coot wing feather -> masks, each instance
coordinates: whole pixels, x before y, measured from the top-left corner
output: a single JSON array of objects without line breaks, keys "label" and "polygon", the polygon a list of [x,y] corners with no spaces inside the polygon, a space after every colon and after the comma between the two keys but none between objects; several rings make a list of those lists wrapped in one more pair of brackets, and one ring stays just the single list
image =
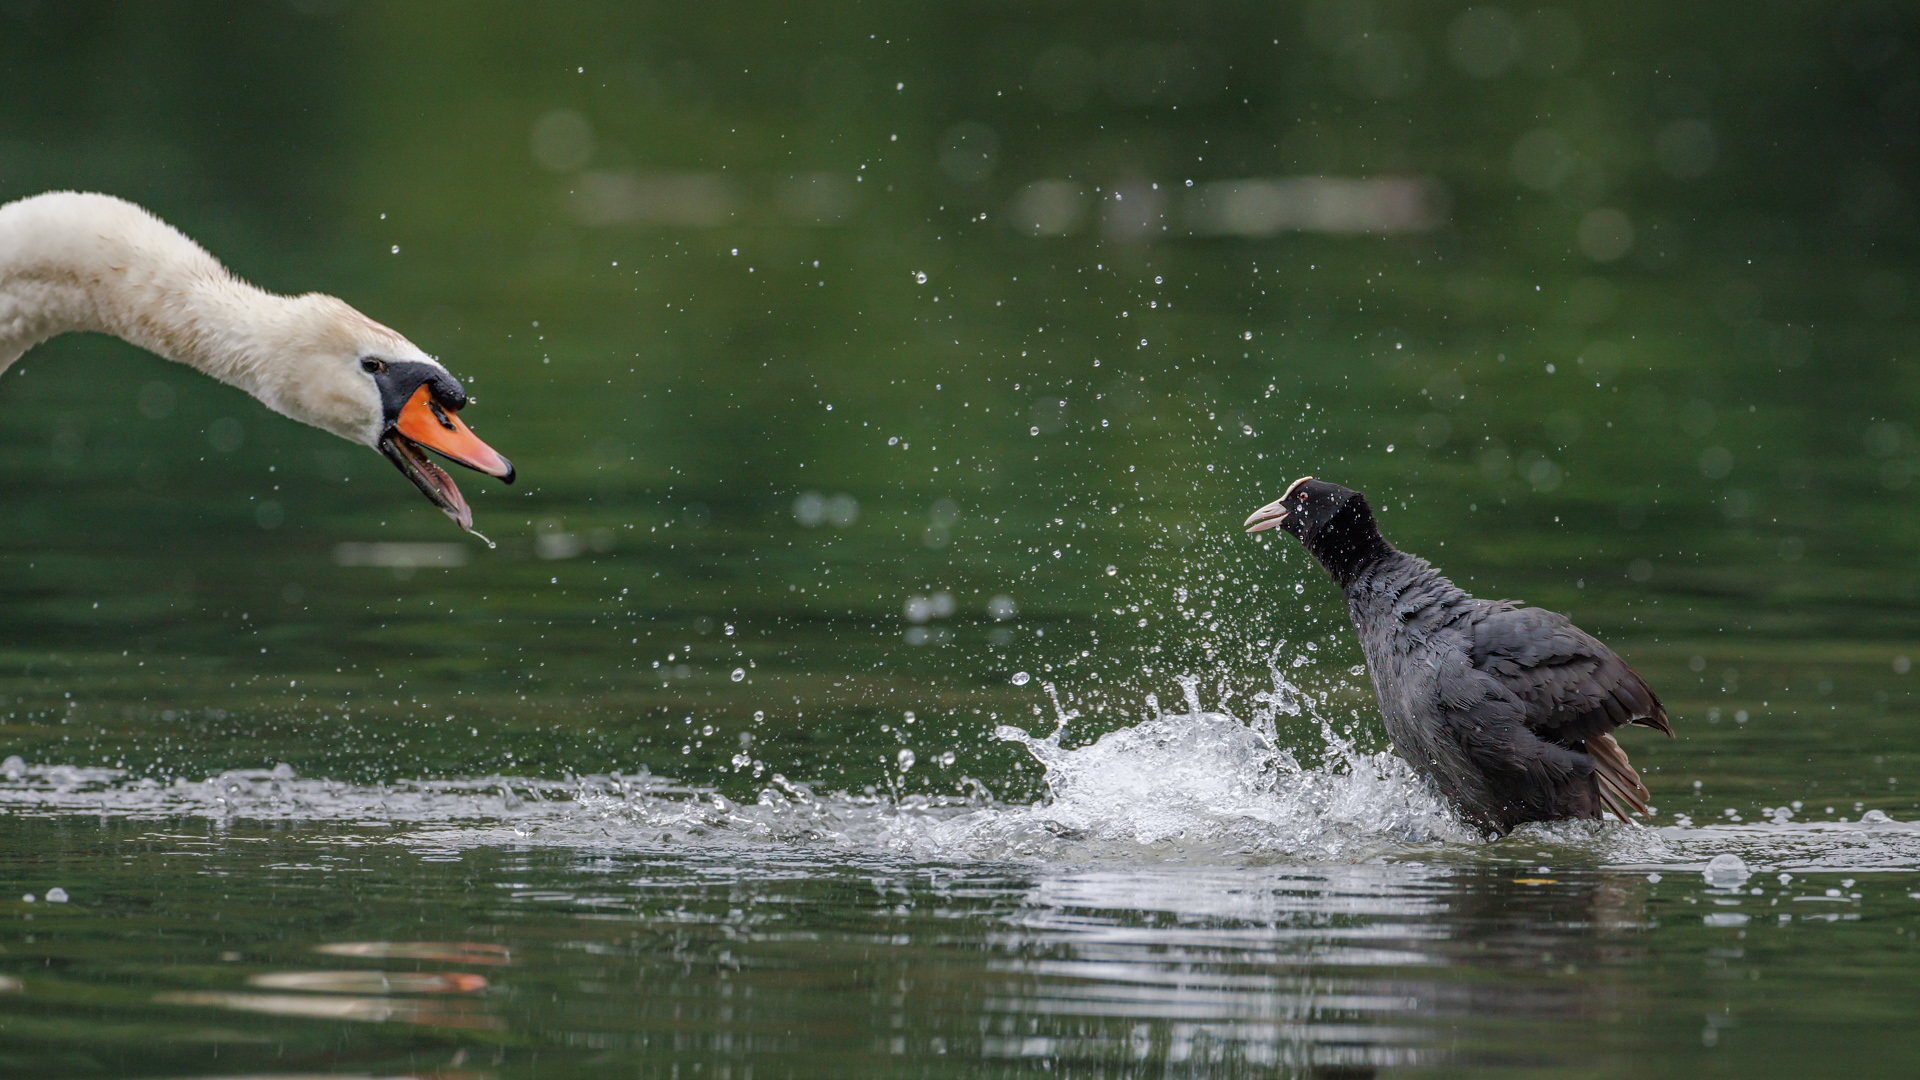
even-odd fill
[{"label": "coot wing feather", "polygon": [[1628,723],[1672,732],[1663,707],[1646,682],[1612,651],[1559,614],[1543,609],[1493,605],[1469,630],[1472,665],[1496,679],[1528,707],[1527,725],[1548,738],[1574,745]]},{"label": "coot wing feather", "polygon": [[1503,832],[1521,821],[1540,820],[1559,815],[1594,816],[1602,809],[1589,778],[1591,765],[1573,749],[1534,730],[1529,718],[1537,709],[1517,695],[1506,682],[1471,664],[1468,656],[1455,651],[1434,663],[1431,708],[1422,716],[1423,728],[1447,733],[1470,770],[1449,769],[1444,752],[1434,755],[1432,767],[1449,775],[1453,788],[1473,793],[1466,801],[1468,816]]},{"label": "coot wing feather", "polygon": [[[1624,822],[1635,812],[1646,815],[1648,793],[1609,731],[1628,722],[1664,727],[1665,713],[1640,678],[1608,649],[1555,614],[1501,605],[1489,605],[1498,623],[1470,653],[1454,653],[1434,665],[1436,709],[1431,718],[1452,734],[1480,777],[1472,804],[1483,819],[1503,831],[1517,822],[1563,816],[1597,817],[1609,809]],[[1635,696],[1650,703],[1648,715],[1634,717]]]}]

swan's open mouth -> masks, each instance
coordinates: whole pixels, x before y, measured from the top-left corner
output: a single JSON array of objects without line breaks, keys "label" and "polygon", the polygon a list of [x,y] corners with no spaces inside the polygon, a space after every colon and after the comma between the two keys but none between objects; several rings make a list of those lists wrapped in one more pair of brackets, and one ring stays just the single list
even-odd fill
[{"label": "swan's open mouth", "polygon": [[417,388],[377,446],[431,501],[465,530],[472,529],[472,513],[450,475],[427,457],[425,450],[432,450],[457,463],[512,483],[516,472],[510,462],[478,438],[454,414],[435,401],[427,385]]}]

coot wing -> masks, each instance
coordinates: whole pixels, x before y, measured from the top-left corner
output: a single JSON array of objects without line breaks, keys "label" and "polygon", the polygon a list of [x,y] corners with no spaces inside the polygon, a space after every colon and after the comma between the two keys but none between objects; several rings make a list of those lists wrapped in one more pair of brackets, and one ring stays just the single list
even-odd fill
[{"label": "coot wing", "polygon": [[[1418,731],[1448,736],[1418,748],[1451,800],[1466,816],[1504,833],[1520,822],[1569,817],[1594,817],[1610,806],[1625,817],[1624,805],[1614,806],[1592,780],[1598,760],[1555,737],[1544,735],[1529,723],[1535,709],[1502,680],[1474,666],[1466,652],[1451,651],[1434,659],[1432,694],[1415,695],[1423,702],[1412,718]],[[1626,790],[1639,791],[1637,779],[1625,781]],[[1589,748],[1608,736],[1588,740]]]},{"label": "coot wing", "polygon": [[[1635,811],[1646,815],[1648,793],[1610,732],[1626,723],[1654,727],[1672,734],[1664,709],[1647,684],[1611,650],[1558,614],[1547,610],[1492,603],[1472,622],[1464,668],[1497,686],[1523,714],[1522,722],[1541,742],[1532,752],[1552,757],[1547,745],[1584,752],[1592,761],[1596,784],[1591,792],[1624,822]],[[1523,740],[1509,740],[1510,755]]]},{"label": "coot wing", "polygon": [[1496,679],[1528,707],[1527,725],[1546,737],[1572,745],[1601,736],[1622,725],[1637,724],[1673,733],[1662,705],[1647,683],[1612,651],[1558,613],[1538,608],[1515,608],[1502,605],[1474,621],[1469,634],[1472,666]]}]

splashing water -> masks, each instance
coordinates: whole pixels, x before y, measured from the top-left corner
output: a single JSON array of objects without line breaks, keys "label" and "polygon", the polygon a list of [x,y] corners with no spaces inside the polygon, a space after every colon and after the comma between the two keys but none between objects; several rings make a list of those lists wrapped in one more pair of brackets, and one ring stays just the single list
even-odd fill
[{"label": "splashing water", "polygon": [[1021,743],[1045,767],[1049,798],[1041,805],[996,811],[993,822],[979,822],[981,835],[1012,842],[1023,853],[1051,858],[1121,856],[1207,860],[1365,858],[1408,846],[1477,838],[1397,756],[1361,753],[1322,719],[1325,765],[1304,769],[1289,750],[1277,746],[1277,716],[1300,716],[1305,696],[1273,665],[1274,691],[1257,695],[1253,723],[1201,706],[1197,676],[1180,679],[1187,712],[1163,712],[1156,698],[1148,696],[1149,718],[1076,749],[1064,749],[1060,739],[1077,714],[1064,709],[1052,684],[1043,686],[1054,704],[1057,727],[1043,739],[1009,726],[996,729],[997,737]]},{"label": "splashing water", "polygon": [[[521,844],[716,854],[753,850],[824,859],[879,856],[917,861],[1231,864],[1507,858],[1504,844],[1487,845],[1396,754],[1362,752],[1315,709],[1313,697],[1287,681],[1277,648],[1269,660],[1273,689],[1252,695],[1247,721],[1228,712],[1229,691],[1221,684],[1216,711],[1202,706],[1198,677],[1181,678],[1185,712],[1167,711],[1149,694],[1146,719],[1074,748],[1062,745],[1067,728],[1077,717],[1050,683],[1040,684],[1053,706],[1056,727],[1042,738],[1004,725],[994,735],[1022,745],[1045,770],[1046,798],[1030,805],[999,801],[977,780],[966,797],[826,794],[776,773],[753,804],[738,804],[715,790],[638,771],[550,780],[508,777],[354,785],[298,777],[291,768],[229,771],[203,781],[130,779],[121,770],[0,761],[0,812],[40,816],[80,814],[147,820],[187,817],[254,821],[386,823],[398,830],[365,842],[406,844],[426,857],[474,847]],[[1712,885],[1747,871],[1920,868],[1920,823],[1902,823],[1875,811],[1857,823],[1793,821],[1777,812],[1772,822],[1651,828],[1590,820],[1525,826],[1515,834],[1523,847],[1559,846],[1578,862],[1701,872]],[[1306,766],[1279,741],[1283,718],[1293,730],[1302,718],[1318,726],[1320,765]]]},{"label": "splashing water", "polygon": [[1182,679],[1185,713],[1165,712],[1151,695],[1146,720],[1072,749],[1061,741],[1075,717],[1052,684],[1043,684],[1058,724],[1044,739],[1004,726],[995,735],[1022,744],[1044,768],[1048,798],[1031,805],[1004,803],[975,781],[971,798],[822,794],[777,774],[753,805],[738,805],[716,791],[647,774],[585,776],[566,782],[500,777],[363,786],[297,778],[290,769],[231,771],[198,783],[124,779],[116,770],[32,767],[10,758],[0,790],[0,806],[20,812],[86,812],[148,819],[180,815],[306,821],[380,820],[413,827],[412,841],[462,846],[502,841],[625,846],[782,844],[930,859],[1010,861],[1123,860],[1222,862],[1372,858],[1422,845],[1477,839],[1396,756],[1362,753],[1320,720],[1325,764],[1308,769],[1277,743],[1277,716],[1300,716],[1307,697],[1272,664],[1273,691],[1255,695],[1251,724],[1223,711],[1202,708],[1198,678]]}]

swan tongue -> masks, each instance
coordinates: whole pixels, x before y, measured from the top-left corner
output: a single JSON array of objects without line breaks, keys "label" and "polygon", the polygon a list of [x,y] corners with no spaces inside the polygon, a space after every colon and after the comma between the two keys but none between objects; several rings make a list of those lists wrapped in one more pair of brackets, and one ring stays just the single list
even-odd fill
[{"label": "swan tongue", "polygon": [[378,444],[378,448],[436,505],[464,530],[472,531],[472,514],[462,495],[447,472],[427,458],[414,441],[397,432],[390,431]]},{"label": "swan tongue", "polygon": [[428,385],[423,383],[414,392],[397,417],[395,428],[399,434],[460,464],[511,483],[515,474],[512,464],[480,439],[452,412],[443,407],[433,398]]}]

